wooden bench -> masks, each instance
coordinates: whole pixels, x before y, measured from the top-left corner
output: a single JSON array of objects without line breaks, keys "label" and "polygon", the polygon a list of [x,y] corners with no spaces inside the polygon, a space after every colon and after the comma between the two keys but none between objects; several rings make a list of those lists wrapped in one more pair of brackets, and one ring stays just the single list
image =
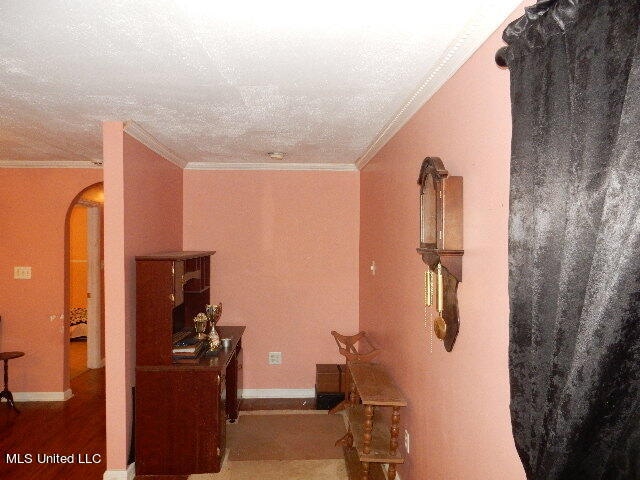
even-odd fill
[{"label": "wooden bench", "polygon": [[[349,367],[352,382],[347,416],[349,427],[347,434],[335,444],[343,444],[350,480],[376,480],[383,477],[381,464],[388,464],[388,480],[394,480],[396,475],[396,465],[405,461],[398,448],[400,409],[408,404],[382,366],[369,363],[352,363]],[[359,468],[355,458],[360,462]]]}]

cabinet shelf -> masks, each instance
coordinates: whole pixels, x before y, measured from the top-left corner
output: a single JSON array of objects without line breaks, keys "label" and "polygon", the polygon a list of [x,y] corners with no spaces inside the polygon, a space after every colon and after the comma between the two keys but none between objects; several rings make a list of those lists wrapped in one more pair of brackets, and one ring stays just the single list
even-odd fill
[{"label": "cabinet shelf", "polygon": [[187,289],[184,290],[184,294],[200,294],[210,290],[210,286],[205,286],[204,288],[200,289],[187,290]]},{"label": "cabinet shelf", "polygon": [[176,252],[166,252],[146,255],[142,255],[136,256],[136,260],[153,260],[184,261],[194,259],[210,257],[216,253],[215,251],[180,251]]}]

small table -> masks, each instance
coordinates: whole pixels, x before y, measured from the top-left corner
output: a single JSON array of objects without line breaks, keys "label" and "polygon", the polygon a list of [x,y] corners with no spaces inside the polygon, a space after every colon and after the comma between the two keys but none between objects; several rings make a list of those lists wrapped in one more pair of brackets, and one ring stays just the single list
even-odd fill
[{"label": "small table", "polygon": [[9,406],[9,407],[20,413],[18,409],[15,406],[12,393],[8,390],[8,361],[11,359],[18,358],[24,356],[25,354],[24,352],[14,351],[9,352],[0,352],[0,358],[4,363],[4,390],[0,394],[0,400],[5,397]]}]

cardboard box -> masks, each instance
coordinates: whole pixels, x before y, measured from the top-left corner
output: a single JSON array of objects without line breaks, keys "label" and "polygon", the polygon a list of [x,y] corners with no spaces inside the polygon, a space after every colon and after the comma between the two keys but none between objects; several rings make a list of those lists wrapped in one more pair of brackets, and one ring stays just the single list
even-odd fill
[{"label": "cardboard box", "polygon": [[330,364],[316,364],[316,391],[324,393],[344,393],[346,388],[346,365]]},{"label": "cardboard box", "polygon": [[340,392],[344,393],[345,395],[347,392],[347,368],[346,364],[337,364],[338,368],[340,371]]},{"label": "cardboard box", "polygon": [[340,392],[340,371],[337,364],[316,364],[316,391],[326,393]]}]

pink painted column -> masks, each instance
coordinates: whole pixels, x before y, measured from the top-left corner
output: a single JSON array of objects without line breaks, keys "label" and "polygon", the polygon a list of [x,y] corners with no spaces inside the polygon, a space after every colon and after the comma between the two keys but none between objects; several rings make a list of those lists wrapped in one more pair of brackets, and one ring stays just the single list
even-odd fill
[{"label": "pink painted column", "polygon": [[104,218],[105,237],[104,242],[105,310],[106,415],[106,436],[107,470],[125,470],[127,466],[128,447],[130,442],[130,433],[131,399],[127,384],[126,345],[125,263],[124,242],[125,238],[124,215],[124,135],[122,122],[103,122],[103,168],[105,197]]}]

